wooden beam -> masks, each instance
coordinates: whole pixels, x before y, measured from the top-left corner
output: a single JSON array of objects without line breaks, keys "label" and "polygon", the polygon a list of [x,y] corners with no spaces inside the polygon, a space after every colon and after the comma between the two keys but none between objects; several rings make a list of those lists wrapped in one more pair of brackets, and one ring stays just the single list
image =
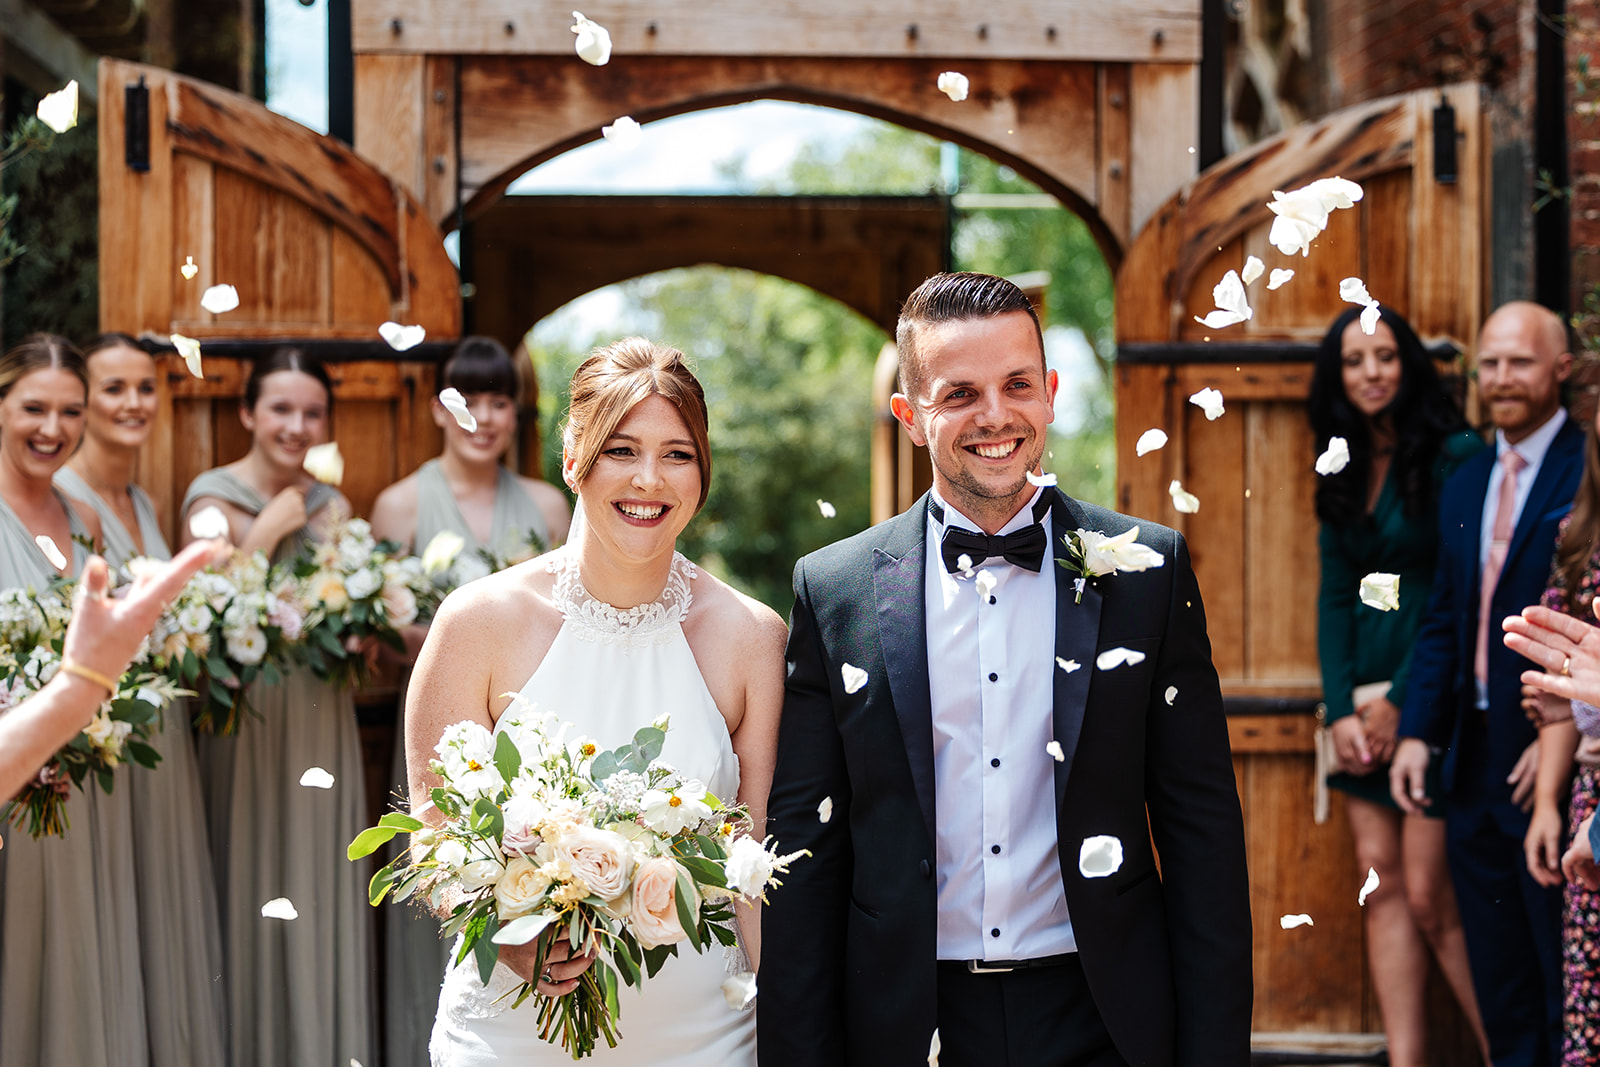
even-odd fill
[{"label": "wooden beam", "polygon": [[[610,32],[615,59],[641,55],[887,57],[1080,60],[1194,64],[1201,58],[1201,5],[1199,0],[1012,0],[999,9],[989,0],[872,0],[600,0],[585,5],[585,14]],[[571,55],[574,50],[570,1],[545,0],[352,0],[353,43],[356,53]]]},{"label": "wooden beam", "polygon": [[[0,26],[4,26],[3,39],[5,46],[17,49],[64,84],[68,79],[79,82],[80,103],[92,110],[98,105],[99,98],[95,56],[78,41],[25,0],[0,0]],[[52,91],[61,85],[53,85],[48,91]]]}]

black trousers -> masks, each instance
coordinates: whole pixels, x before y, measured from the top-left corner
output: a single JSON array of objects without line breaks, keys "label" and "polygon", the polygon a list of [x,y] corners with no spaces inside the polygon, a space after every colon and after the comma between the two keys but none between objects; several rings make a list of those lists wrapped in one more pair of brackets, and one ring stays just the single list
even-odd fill
[{"label": "black trousers", "polygon": [[1061,965],[1000,973],[971,973],[964,963],[941,961],[938,966],[938,1020],[942,1067],[1128,1067],[1117,1052],[1095,1005],[1076,953]]}]

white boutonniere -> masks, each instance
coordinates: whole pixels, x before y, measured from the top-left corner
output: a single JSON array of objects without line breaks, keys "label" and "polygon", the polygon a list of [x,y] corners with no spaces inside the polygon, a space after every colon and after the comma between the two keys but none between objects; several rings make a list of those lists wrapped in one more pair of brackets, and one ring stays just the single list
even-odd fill
[{"label": "white boutonniere", "polygon": [[1137,542],[1140,528],[1136,526],[1113,538],[1101,532],[1079,529],[1063,535],[1068,558],[1056,560],[1060,565],[1079,576],[1074,580],[1075,603],[1080,603],[1087,579],[1120,571],[1134,572],[1164,566],[1164,557],[1153,549]]}]

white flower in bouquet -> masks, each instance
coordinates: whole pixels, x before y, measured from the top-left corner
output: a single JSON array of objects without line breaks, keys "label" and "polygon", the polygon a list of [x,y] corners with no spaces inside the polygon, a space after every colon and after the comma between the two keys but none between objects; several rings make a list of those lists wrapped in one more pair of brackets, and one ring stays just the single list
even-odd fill
[{"label": "white flower in bouquet", "polygon": [[630,771],[620,770],[606,778],[603,787],[605,793],[619,807],[629,810],[636,810],[641,807],[643,797],[648,790],[648,780],[645,775]]},{"label": "white flower in bouquet", "polygon": [[39,645],[30,650],[28,657],[22,665],[22,673],[35,688],[41,687],[51,680],[59,668],[59,659],[49,646]]},{"label": "white flower in bouquet", "polygon": [[377,593],[383,586],[381,571],[372,567],[360,567],[345,578],[345,589],[351,600],[367,599]]},{"label": "white flower in bouquet", "polygon": [[131,735],[133,728],[132,723],[111,719],[103,706],[83,732],[98,751],[107,764],[114,767],[118,765],[127,739]]},{"label": "white flower in bouquet", "polygon": [[[664,857],[650,857],[639,862],[634,875],[630,925],[639,944],[646,950],[683,941],[687,936],[678,918],[676,895],[680,868],[676,862]],[[698,916],[700,902],[697,898],[687,903],[691,917]]]},{"label": "white flower in bouquet", "polygon": [[192,635],[206,633],[210,629],[215,617],[209,605],[202,603],[194,603],[186,606],[179,611],[176,620],[178,628],[184,633]]},{"label": "white flower in bouquet", "polygon": [[487,576],[494,571],[477,551],[460,554],[451,568],[451,575],[454,585],[460,586]]},{"label": "white flower in bouquet", "polygon": [[507,855],[532,852],[542,841],[537,830],[547,817],[547,809],[541,800],[530,793],[514,791],[512,795],[502,807],[502,812],[505,822],[501,841],[503,849]]},{"label": "white flower in bouquet", "polygon": [[614,832],[585,825],[562,837],[555,847],[556,858],[567,861],[576,876],[584,881],[595,895],[606,901],[613,900],[627,890],[633,867],[633,849],[628,839]]},{"label": "white flower in bouquet", "polygon": [[268,644],[266,636],[260,629],[252,628],[226,635],[226,646],[229,656],[241,664],[247,666],[252,666],[260,663],[267,652]]},{"label": "white flower in bouquet", "polygon": [[357,571],[367,564],[376,548],[375,543],[369,538],[359,538],[347,533],[337,541],[337,554],[341,569],[348,571]]},{"label": "white flower in bouquet", "polygon": [[53,634],[60,635],[64,634],[71,618],[71,607],[69,603],[56,595],[39,597],[38,604],[46,620],[46,626]]},{"label": "white flower in bouquet", "polygon": [[268,594],[265,605],[267,622],[280,630],[285,640],[294,641],[299,639],[304,623],[304,616],[295,604],[275,594]]},{"label": "white flower in bouquet", "polygon": [[515,857],[507,864],[501,878],[494,886],[494,895],[499,908],[499,917],[502,922],[530,913],[540,902],[551,883],[550,878],[541,872],[539,865],[523,857]]},{"label": "white flower in bouquet", "polygon": [[435,749],[443,766],[442,777],[466,798],[492,797],[504,784],[494,761],[495,739],[489,730],[476,723],[464,721],[446,728]]},{"label": "white flower in bouquet", "polygon": [[418,607],[415,593],[403,582],[391,582],[384,585],[382,591],[382,601],[386,618],[392,626],[401,627],[409,625],[417,619]]},{"label": "white flower in bouquet", "polygon": [[24,644],[31,633],[36,632],[44,626],[45,622],[43,614],[23,589],[7,589],[0,592],[0,641],[12,646]]},{"label": "white flower in bouquet", "polygon": [[438,844],[433,853],[434,860],[445,870],[453,873],[458,871],[467,864],[469,855],[466,845],[458,840],[447,840]]},{"label": "white flower in bouquet", "polygon": [[336,571],[327,569],[320,569],[307,580],[306,593],[312,602],[322,605],[327,611],[336,613],[344,611],[349,603],[349,595],[346,590],[345,578]]},{"label": "white flower in bouquet", "polygon": [[421,558],[421,568],[426,575],[433,576],[441,574],[450,568],[452,564],[465,547],[465,539],[451,531],[442,531],[428,542]]},{"label": "white flower in bouquet", "polygon": [[214,612],[222,612],[238,591],[231,580],[223,574],[208,571],[200,574],[192,581]]},{"label": "white flower in bouquet", "polygon": [[643,795],[640,818],[649,829],[669,837],[695,827],[712,816],[714,810],[704,801],[708,791],[698,780],[689,780],[670,792],[659,789],[651,789]]},{"label": "white flower in bouquet", "polygon": [[586,814],[582,805],[576,801],[568,799],[552,802],[548,807],[544,821],[540,825],[540,835],[548,845],[555,846],[567,835],[573,833],[586,824]]},{"label": "white flower in bouquet", "polygon": [[505,865],[495,858],[480,858],[467,863],[459,870],[459,878],[464,889],[471,891],[496,885],[503,876]]},{"label": "white flower in bouquet", "polygon": [[314,563],[319,570],[337,570],[340,565],[340,555],[337,543],[329,542],[317,542],[311,549],[311,556]]}]

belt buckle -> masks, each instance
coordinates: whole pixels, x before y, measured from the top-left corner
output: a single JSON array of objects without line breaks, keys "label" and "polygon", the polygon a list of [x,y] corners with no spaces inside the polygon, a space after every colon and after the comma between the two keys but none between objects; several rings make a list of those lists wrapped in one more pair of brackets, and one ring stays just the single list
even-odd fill
[{"label": "belt buckle", "polygon": [[970,973],[978,974],[993,973],[1007,973],[1015,969],[1013,966],[992,965],[982,960],[971,959],[965,962]]}]

